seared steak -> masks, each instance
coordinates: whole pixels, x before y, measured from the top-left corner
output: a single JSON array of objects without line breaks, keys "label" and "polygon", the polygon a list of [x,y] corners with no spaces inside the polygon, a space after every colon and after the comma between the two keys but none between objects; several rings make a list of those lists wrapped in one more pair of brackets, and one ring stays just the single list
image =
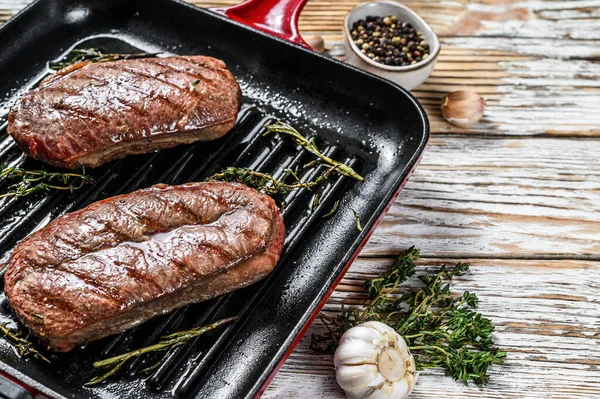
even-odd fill
[{"label": "seared steak", "polygon": [[22,322],[53,351],[68,351],[78,345],[129,329],[155,316],[241,288],[262,279],[273,270],[282,250],[285,232],[282,216],[271,197],[238,183],[208,182],[174,186],[160,185],[97,202],[83,209],[58,218],[17,245],[10,259],[5,277],[5,292],[11,306]]},{"label": "seared steak", "polygon": [[82,62],[65,68],[42,81],[38,88],[28,92],[15,104],[9,115],[8,132],[23,150],[34,158],[53,165],[73,169],[84,166],[95,167],[114,159],[171,147],[181,144],[218,139],[235,125],[242,92],[234,77],[220,60],[202,56],[181,56],[179,57],[139,59],[99,63]]}]

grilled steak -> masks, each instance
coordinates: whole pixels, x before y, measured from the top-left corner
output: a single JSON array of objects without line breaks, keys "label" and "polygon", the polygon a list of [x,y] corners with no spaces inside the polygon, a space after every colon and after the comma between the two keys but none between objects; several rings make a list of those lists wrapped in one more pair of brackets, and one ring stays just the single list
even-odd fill
[{"label": "grilled steak", "polygon": [[220,60],[202,56],[182,56],[178,57],[138,59],[99,63],[83,62],[69,66],[42,81],[38,88],[28,92],[14,105],[9,115],[8,132],[23,150],[34,158],[53,165],[73,169],[84,166],[95,167],[117,158],[173,147],[180,144],[217,139],[230,130],[235,123],[240,103],[241,91],[234,77]]},{"label": "grilled steak", "polygon": [[22,322],[53,351],[68,351],[78,345],[129,329],[155,316],[238,289],[258,281],[272,271],[281,254],[285,232],[282,216],[271,197],[238,183],[208,182],[174,186],[160,185],[97,202],[83,209],[60,217],[25,239],[16,246],[10,259],[5,277],[5,291],[10,305]]}]

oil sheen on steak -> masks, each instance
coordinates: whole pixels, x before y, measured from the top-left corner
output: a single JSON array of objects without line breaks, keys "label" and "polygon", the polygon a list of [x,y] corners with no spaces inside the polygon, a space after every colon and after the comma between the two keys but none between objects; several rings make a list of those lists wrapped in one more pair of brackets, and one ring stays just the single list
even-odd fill
[{"label": "oil sheen on steak", "polygon": [[8,132],[23,150],[34,158],[56,166],[74,169],[82,166],[95,167],[117,158],[173,147],[180,144],[217,139],[229,131],[235,123],[240,104],[241,90],[232,74],[227,70],[223,61],[203,56],[179,56],[166,58],[154,58],[95,63],[82,62],[65,68],[42,81],[38,88],[28,92],[14,105],[9,115]]},{"label": "oil sheen on steak", "polygon": [[262,279],[273,270],[282,250],[285,228],[282,217],[274,201],[268,196],[241,184],[220,182],[206,182],[174,186],[160,185],[94,203],[86,208],[60,217],[23,240],[14,248],[5,277],[5,291],[10,305],[22,322],[53,351],[68,351],[78,345],[129,329],[155,316],[241,288]]}]

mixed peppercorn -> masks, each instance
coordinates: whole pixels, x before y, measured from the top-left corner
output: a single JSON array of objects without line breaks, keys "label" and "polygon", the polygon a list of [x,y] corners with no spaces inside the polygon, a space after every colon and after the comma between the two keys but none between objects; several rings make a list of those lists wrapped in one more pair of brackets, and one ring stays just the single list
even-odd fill
[{"label": "mixed peppercorn", "polygon": [[367,16],[366,19],[362,19],[357,21],[352,25],[351,34],[353,40],[363,54],[379,63],[392,66],[403,66],[415,64],[429,57],[430,53],[429,44],[422,37],[422,33],[416,31],[412,25],[408,23],[399,21],[396,16],[376,17],[378,16]]}]

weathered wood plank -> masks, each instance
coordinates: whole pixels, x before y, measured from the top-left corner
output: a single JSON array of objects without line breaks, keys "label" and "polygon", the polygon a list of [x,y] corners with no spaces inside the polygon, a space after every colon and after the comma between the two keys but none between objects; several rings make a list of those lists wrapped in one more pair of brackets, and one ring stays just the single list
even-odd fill
[{"label": "weathered wood plank", "polygon": [[[442,36],[477,35],[517,37],[592,39],[600,39],[600,31],[597,26],[600,21],[600,1],[596,0],[528,1],[483,0],[471,1],[466,0],[442,2],[435,0],[410,0],[402,2],[417,12]],[[339,31],[347,13],[358,4],[361,0],[309,0],[300,18],[300,28],[305,31]],[[194,0],[190,2],[203,6],[219,6],[225,4],[236,4],[238,0]]]},{"label": "weathered wood plank", "polygon": [[[600,39],[600,31],[597,26],[600,21],[600,0],[525,1],[486,0],[472,1],[465,0],[442,2],[435,0],[411,0],[402,2],[416,11],[442,36],[470,35],[536,38]],[[340,30],[345,16],[361,0],[309,0],[300,18],[300,26],[303,31],[318,31],[323,32]],[[217,7],[239,3],[239,0],[193,0],[189,2],[204,7]],[[32,0],[0,0],[0,10],[17,11]]]},{"label": "weathered wood plank", "polygon": [[[444,3],[437,0],[415,0],[404,2],[426,18],[442,37],[443,47],[438,66],[428,81],[414,92],[427,110],[434,133],[449,134],[434,136],[420,167],[363,252],[366,257],[386,255],[415,244],[428,256],[522,257],[597,257],[600,247],[600,161],[597,156],[600,127],[600,63],[599,28],[600,0],[554,1],[459,0]],[[599,293],[600,263],[591,261],[495,260],[473,260],[473,272],[456,282],[457,290],[472,290],[481,296],[481,310],[496,321],[498,342],[511,354],[505,365],[492,370],[492,386],[485,391],[461,386],[437,372],[422,373],[414,398],[593,398],[600,392]],[[344,398],[336,383],[330,357],[311,353],[305,337],[264,395],[268,398]],[[321,33],[334,56],[342,56],[340,27],[344,16],[359,0],[310,0],[299,22],[304,33]],[[439,112],[439,98],[446,92],[467,87],[485,95],[489,105],[483,121],[470,130],[460,129],[446,123]],[[387,267],[390,260],[359,258],[325,308],[331,310],[337,301],[360,302],[362,281]],[[0,21],[6,19],[30,0],[0,0]],[[508,135],[538,135],[579,137],[575,139],[559,138],[501,138]],[[238,0],[194,1],[203,7],[237,3]],[[440,262],[432,258],[421,263],[425,269]],[[322,328],[317,321],[307,335]]]},{"label": "weathered wood plank", "polygon": [[[452,285],[458,293],[467,290],[477,293],[480,299],[480,311],[495,322],[497,329],[495,335],[497,344],[509,353],[505,365],[492,367],[490,385],[484,392],[475,387],[464,387],[438,371],[428,371],[421,374],[412,398],[543,398],[586,399],[596,397],[600,389],[600,337],[598,333],[600,326],[597,309],[600,302],[600,263],[579,261],[470,260],[472,267],[470,274],[456,280]],[[313,353],[309,348],[311,333],[322,332],[322,324],[317,320],[276,377],[263,397],[270,398],[345,398],[344,393],[336,386],[331,356]],[[364,296],[362,282],[387,268],[392,259],[360,259],[353,265],[325,308],[329,313],[339,309],[339,301],[359,303]],[[442,259],[428,259],[420,263],[419,270],[433,270],[442,263]],[[419,284],[413,280],[410,285]]]},{"label": "weathered wood plank", "polygon": [[[434,133],[450,133],[496,135],[543,135],[600,136],[600,101],[596,101],[600,91],[600,62],[600,46],[594,41],[548,38],[454,37],[442,39],[443,46],[437,67],[431,77],[413,92],[426,107]],[[485,118],[480,123],[469,129],[459,128],[449,124],[442,118],[439,108],[441,96],[448,92],[467,89],[476,91],[487,99],[488,107]],[[354,5],[357,1],[326,2],[310,0],[302,18],[311,19],[311,10],[333,10],[331,15],[324,15],[329,21],[333,20],[336,10]],[[342,56],[340,25],[330,25],[328,29],[336,32],[325,37],[327,46],[336,50],[332,53]],[[440,3],[428,1],[422,3],[431,13],[444,14],[455,6],[466,7],[471,5],[460,3]],[[526,5],[557,11],[560,5],[573,10],[562,2],[546,2]],[[17,9],[28,0],[5,0],[0,3],[0,8]],[[196,1],[199,5],[210,6],[233,4],[236,0],[220,1]],[[510,7],[500,2],[482,2],[479,6]],[[595,15],[598,9],[588,4],[590,15]]]},{"label": "weathered wood plank", "polygon": [[531,254],[566,254],[574,256],[600,254],[600,160],[597,154],[598,140],[538,139],[533,138],[511,139],[440,136],[432,139],[418,168],[395,204],[381,223],[361,254],[390,254],[413,244],[430,254],[470,254],[519,257]]}]

